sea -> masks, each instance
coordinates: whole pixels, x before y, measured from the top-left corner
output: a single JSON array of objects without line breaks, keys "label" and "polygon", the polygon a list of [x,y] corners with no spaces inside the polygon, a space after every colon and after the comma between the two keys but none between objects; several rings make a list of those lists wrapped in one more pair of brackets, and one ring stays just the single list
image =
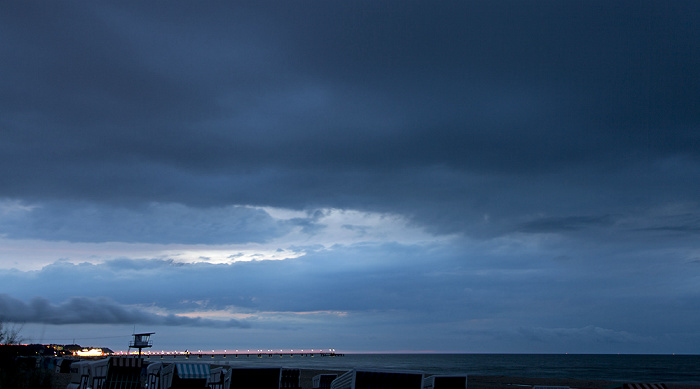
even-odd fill
[{"label": "sea", "polygon": [[[456,374],[525,377],[548,378],[562,378],[632,382],[651,382],[678,383],[700,385],[700,355],[630,355],[550,354],[345,354],[341,356],[315,356],[265,355],[261,357],[240,355],[216,356],[190,357],[189,361],[201,360],[213,363],[244,367],[280,367],[337,370],[365,369],[416,370],[432,374]],[[153,356],[146,359],[171,362],[181,360],[182,356],[174,357],[157,357]]]}]

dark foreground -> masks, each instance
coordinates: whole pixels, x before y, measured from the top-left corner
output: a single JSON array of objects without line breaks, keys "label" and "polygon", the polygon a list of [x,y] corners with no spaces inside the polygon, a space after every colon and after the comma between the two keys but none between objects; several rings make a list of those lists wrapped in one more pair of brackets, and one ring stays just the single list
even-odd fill
[{"label": "dark foreground", "polygon": [[[517,377],[468,375],[468,389],[528,389],[534,386],[567,386],[573,389],[598,389],[609,388],[620,385],[620,382],[593,380],[588,380],[557,378],[533,378]],[[315,375],[322,374],[341,374],[346,371],[332,370],[301,369],[301,389],[312,389],[312,379]],[[70,380],[70,375],[66,373],[53,373],[51,379],[51,385],[50,389],[65,389]],[[700,389],[700,385],[692,385],[673,383],[666,384],[667,389]]]},{"label": "dark foreground", "polygon": [[[517,377],[495,376],[476,376],[470,375],[468,378],[468,388],[473,389],[512,389],[525,388],[535,386],[567,386],[573,389],[599,389],[620,386],[621,382],[595,380],[567,379],[565,378],[533,378]],[[692,385],[672,383],[665,384],[668,389],[700,389],[700,385]]]}]

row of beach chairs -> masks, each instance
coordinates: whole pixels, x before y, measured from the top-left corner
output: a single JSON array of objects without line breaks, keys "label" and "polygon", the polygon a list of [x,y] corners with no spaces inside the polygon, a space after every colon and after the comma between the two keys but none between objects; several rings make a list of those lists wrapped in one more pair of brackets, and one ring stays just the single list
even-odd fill
[{"label": "row of beach chairs", "polygon": [[[98,360],[85,360],[74,362],[70,365],[71,380],[66,389],[301,389],[301,369],[277,367],[243,367],[219,366],[202,362],[170,363],[156,362],[151,364],[135,357],[111,357]],[[421,371],[396,370],[352,370],[342,374],[321,374],[312,378],[313,389],[466,389],[467,375],[439,376],[425,376]]]},{"label": "row of beach chairs", "polygon": [[[135,357],[110,357],[105,359],[74,362],[70,366],[71,380],[66,389],[301,389],[301,369],[277,367],[237,367],[217,365],[201,362],[170,363],[158,362],[149,363]],[[467,375],[425,375],[422,371],[406,370],[390,370],[354,369],[341,374],[320,374],[313,377],[312,382],[313,389],[467,389]],[[662,384],[621,384],[609,389],[668,389]],[[536,386],[531,389],[571,389],[567,387],[550,387]]]}]

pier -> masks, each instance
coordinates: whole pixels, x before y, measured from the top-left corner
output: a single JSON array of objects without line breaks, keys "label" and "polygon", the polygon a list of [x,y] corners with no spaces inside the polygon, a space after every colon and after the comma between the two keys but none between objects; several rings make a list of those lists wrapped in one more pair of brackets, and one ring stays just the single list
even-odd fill
[{"label": "pier", "polygon": [[[199,350],[197,351],[153,351],[145,352],[140,356],[146,360],[153,359],[161,359],[166,358],[171,359],[237,359],[260,358],[270,358],[295,357],[304,358],[327,357],[341,357],[345,354],[339,353],[332,350],[281,350],[277,351],[271,350],[253,350],[217,351],[213,350],[209,352]],[[126,355],[130,353],[117,353],[114,355]]]}]

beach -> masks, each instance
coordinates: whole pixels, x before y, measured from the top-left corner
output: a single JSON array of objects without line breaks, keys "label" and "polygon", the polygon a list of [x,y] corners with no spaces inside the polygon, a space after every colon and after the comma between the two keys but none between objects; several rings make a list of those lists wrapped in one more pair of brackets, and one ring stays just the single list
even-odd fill
[{"label": "beach", "polygon": [[[470,389],[526,389],[535,386],[561,386],[568,387],[572,389],[597,389],[610,388],[616,386],[621,386],[622,382],[599,380],[590,380],[563,378],[544,378],[522,377],[498,376],[476,375],[468,375],[467,386]],[[346,372],[345,370],[307,369],[301,369],[300,384],[300,389],[312,389],[312,378],[319,374],[336,374],[340,375]],[[52,389],[65,389],[70,380],[70,374],[66,373],[55,373],[52,380]],[[695,385],[676,383],[665,383],[667,389],[700,389],[700,385]],[[426,377],[431,374],[426,373]]]}]

